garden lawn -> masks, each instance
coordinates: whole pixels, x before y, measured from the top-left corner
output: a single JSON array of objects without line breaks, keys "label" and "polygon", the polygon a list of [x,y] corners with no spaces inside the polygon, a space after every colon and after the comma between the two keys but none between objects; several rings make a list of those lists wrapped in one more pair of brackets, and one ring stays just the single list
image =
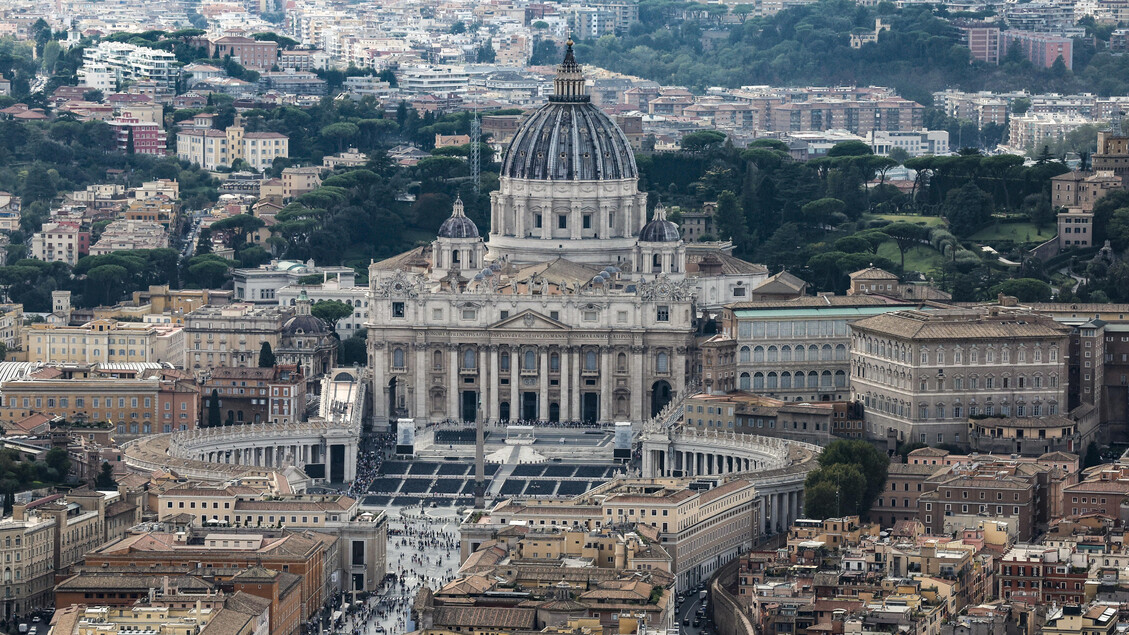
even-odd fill
[{"label": "garden lawn", "polygon": [[943,217],[935,216],[903,215],[894,214],[864,214],[864,220],[884,220],[892,222],[904,222],[912,224],[920,224],[931,228],[947,226]]},{"label": "garden lawn", "polygon": [[1012,241],[1018,243],[1042,243],[1056,235],[1056,230],[1050,223],[1040,230],[1032,223],[995,223],[977,232],[970,237],[973,240],[984,242],[999,241]]},{"label": "garden lawn", "polygon": [[[929,246],[923,245],[916,245],[907,250],[905,258],[905,270],[927,273],[935,269],[941,269],[943,262],[943,256],[936,250]],[[879,247],[877,255],[884,257],[896,264],[900,263],[900,255],[895,242],[891,240],[884,243]]]}]

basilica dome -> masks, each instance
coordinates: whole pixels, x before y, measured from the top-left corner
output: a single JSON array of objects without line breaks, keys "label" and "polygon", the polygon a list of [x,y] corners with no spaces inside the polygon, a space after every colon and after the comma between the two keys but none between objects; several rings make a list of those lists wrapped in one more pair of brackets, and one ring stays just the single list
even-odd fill
[{"label": "basilica dome", "polygon": [[438,233],[438,238],[479,238],[479,232],[477,226],[472,220],[465,216],[464,207],[460,197],[458,197],[454,203],[452,216],[445,220],[439,228]]},{"label": "basilica dome", "polygon": [[501,176],[516,179],[541,180],[607,180],[636,179],[638,174],[633,151],[627,138],[622,131],[605,113],[592,103],[584,88],[585,80],[580,66],[575,60],[570,39],[564,60],[558,69],[553,94],[547,103],[526,120],[516,133],[509,147],[502,166]]}]

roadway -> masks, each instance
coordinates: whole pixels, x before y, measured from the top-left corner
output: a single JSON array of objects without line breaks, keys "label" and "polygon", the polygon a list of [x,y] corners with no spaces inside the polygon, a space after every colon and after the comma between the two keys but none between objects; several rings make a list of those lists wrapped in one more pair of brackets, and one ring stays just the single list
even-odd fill
[{"label": "roadway", "polygon": [[676,612],[678,626],[680,635],[715,635],[716,631],[710,618],[706,616],[699,615],[698,610],[702,603],[699,599],[699,591],[691,590]]}]

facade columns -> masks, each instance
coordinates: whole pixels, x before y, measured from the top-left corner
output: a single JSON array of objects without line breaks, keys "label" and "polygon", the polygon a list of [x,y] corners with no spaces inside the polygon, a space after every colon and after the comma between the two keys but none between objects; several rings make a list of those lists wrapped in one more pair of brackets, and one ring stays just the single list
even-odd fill
[{"label": "facade columns", "polygon": [[572,366],[572,383],[574,387],[570,396],[572,403],[572,408],[573,417],[578,420],[583,419],[583,414],[581,406],[581,394],[582,380],[581,371],[583,363],[583,353],[580,347],[570,347],[570,354],[575,353],[574,362]]},{"label": "facade columns", "polygon": [[644,421],[646,416],[644,380],[643,363],[643,355],[644,347],[640,346],[633,346],[632,351],[630,365],[633,383],[634,383],[631,398],[631,420],[634,422],[640,422]]},{"label": "facade columns", "polygon": [[520,371],[520,348],[516,346],[510,345],[510,421],[518,421],[522,416],[519,399],[519,384],[521,380]]},{"label": "facade columns", "polygon": [[489,345],[489,375],[481,379],[481,383],[488,391],[489,397],[487,401],[487,405],[488,411],[486,416],[488,421],[496,421],[499,419],[500,395],[501,386],[499,380],[499,353],[497,345]]},{"label": "facade columns", "polygon": [[381,341],[372,343],[370,366],[373,373],[373,416],[378,421],[387,418],[390,408],[388,403],[386,370],[387,366],[387,358],[385,343]]},{"label": "facade columns", "polygon": [[448,345],[447,349],[448,357],[448,373],[447,390],[448,402],[446,418],[462,422],[462,414],[459,407],[459,381],[458,358],[459,351],[458,345],[453,343]]},{"label": "facade columns", "polygon": [[540,360],[539,369],[539,380],[538,419],[546,422],[549,418],[549,398],[548,394],[549,384],[549,359],[550,355],[548,347],[542,345],[538,350]]},{"label": "facade columns", "polygon": [[417,421],[421,419],[426,420],[430,417],[427,408],[427,393],[425,347],[416,343],[415,367],[416,374],[415,387],[415,408],[413,414]]},{"label": "facade columns", "polygon": [[599,399],[599,418],[600,422],[608,422],[611,420],[612,384],[612,359],[610,346],[600,346],[601,357],[600,362],[600,375],[601,393]]},{"label": "facade columns", "polygon": [[570,407],[572,397],[570,387],[570,367],[569,363],[571,352],[571,347],[566,345],[560,348],[560,360],[559,383],[560,394],[559,403],[560,417],[561,421],[568,421],[572,420],[574,416]]}]

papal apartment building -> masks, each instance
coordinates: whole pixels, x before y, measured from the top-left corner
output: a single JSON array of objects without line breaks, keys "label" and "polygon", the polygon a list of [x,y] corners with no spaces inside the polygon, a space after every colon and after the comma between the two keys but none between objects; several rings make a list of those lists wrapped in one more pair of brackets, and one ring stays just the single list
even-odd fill
[{"label": "papal apartment building", "polygon": [[1029,313],[1000,313],[994,309],[989,312],[952,310],[902,311],[865,318],[851,324],[850,372],[852,397],[865,405],[867,436],[933,444],[967,444],[970,419],[980,416],[1039,417],[1064,413],[1067,406],[1067,375],[1066,354],[1070,329],[1045,316]]}]

